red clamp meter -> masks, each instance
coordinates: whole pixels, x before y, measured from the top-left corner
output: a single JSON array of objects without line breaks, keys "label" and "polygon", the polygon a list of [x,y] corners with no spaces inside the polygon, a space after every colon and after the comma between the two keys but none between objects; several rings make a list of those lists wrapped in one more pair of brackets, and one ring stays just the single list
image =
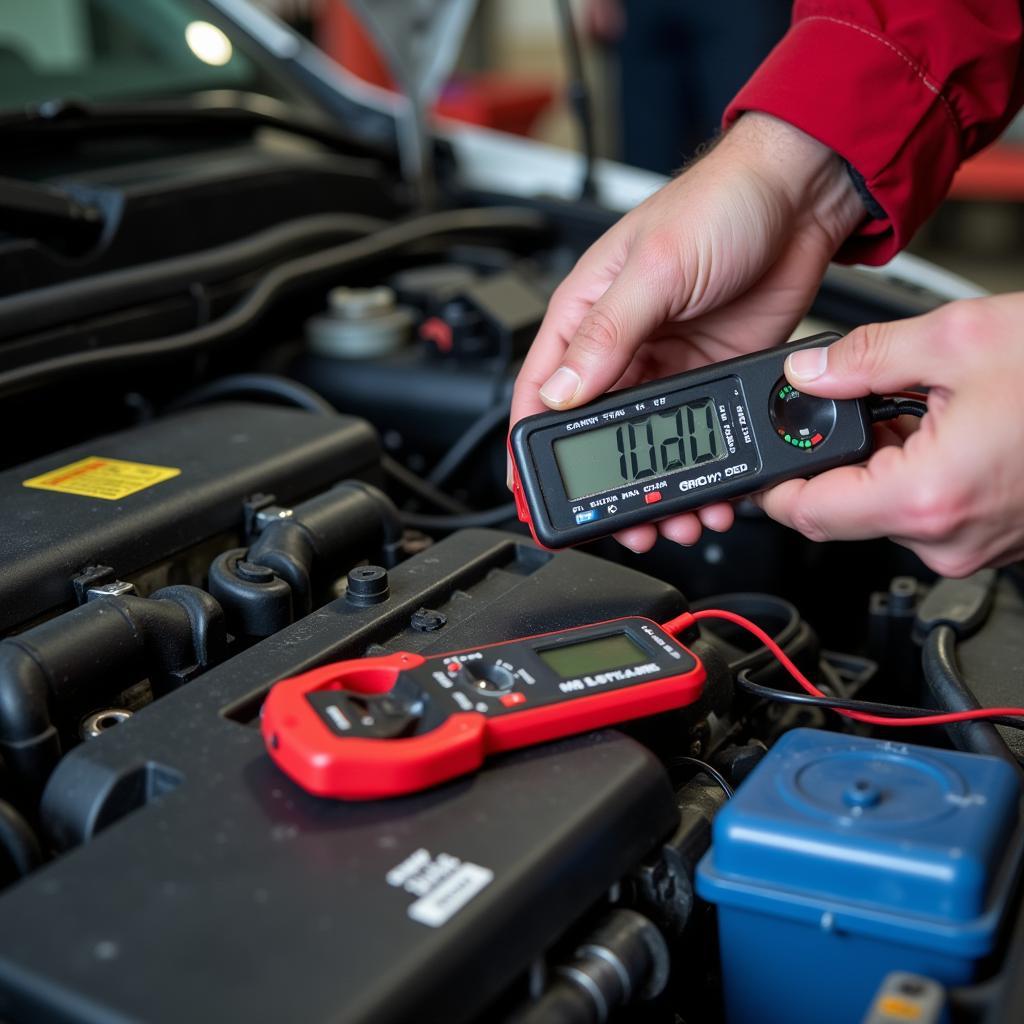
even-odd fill
[{"label": "red clamp meter", "polygon": [[783,373],[785,357],[797,348],[824,346],[840,338],[836,333],[829,333],[615,392],[580,408],[525,417],[512,429],[509,440],[517,514],[542,546],[557,548],[583,543],[622,529],[754,492],[793,477],[805,477],[869,457],[872,449],[871,418],[866,400],[831,400],[803,394],[788,383]]},{"label": "red clamp meter", "polygon": [[486,756],[689,705],[702,695],[706,670],[696,656],[652,620],[624,618],[452,653],[427,656],[405,653],[335,663],[280,682],[272,688],[262,709],[261,728],[269,753],[282,770],[311,794],[355,800],[374,799],[418,791],[479,768]]}]

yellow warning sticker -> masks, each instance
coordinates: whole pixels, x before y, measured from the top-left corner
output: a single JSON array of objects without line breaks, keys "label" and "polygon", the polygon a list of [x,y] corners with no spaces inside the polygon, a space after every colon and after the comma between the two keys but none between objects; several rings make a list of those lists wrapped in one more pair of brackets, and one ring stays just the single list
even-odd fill
[{"label": "yellow warning sticker", "polygon": [[898,996],[885,996],[878,1001],[876,1008],[879,1012],[900,1020],[915,1021],[920,1020],[922,1013],[922,1007],[918,1004],[910,1002]]},{"label": "yellow warning sticker", "polygon": [[180,475],[181,469],[152,465],[95,456],[91,456],[24,481],[22,486],[115,501]]}]

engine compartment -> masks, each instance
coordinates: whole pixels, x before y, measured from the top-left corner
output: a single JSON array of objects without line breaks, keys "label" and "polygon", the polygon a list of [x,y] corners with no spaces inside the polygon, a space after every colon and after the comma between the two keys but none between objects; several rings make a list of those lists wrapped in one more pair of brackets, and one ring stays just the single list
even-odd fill
[{"label": "engine compartment", "polygon": [[[1024,604],[1015,570],[941,581],[890,542],[811,545],[743,504],[733,531],[637,557],[609,540],[557,554],[536,547],[516,520],[505,485],[505,439],[511,383],[559,279],[614,215],[591,204],[544,200],[526,204],[449,187],[442,209],[416,214],[392,164],[364,153],[341,157],[310,141],[288,157],[246,138],[226,152],[146,156],[128,167],[92,139],[86,163],[58,180],[102,195],[112,218],[94,250],[69,258],[38,240],[9,242],[0,264],[14,269],[0,304],[0,383],[6,439],[0,485],[5,561],[0,587],[1,896],[0,1013],[11,1021],[213,1020],[392,1021],[722,1021],[734,975],[719,962],[715,908],[694,887],[719,812],[782,739],[802,728],[836,743],[884,738],[907,760],[958,749],[997,760],[1019,786],[1020,734],[990,725],[882,730],[751,688],[792,689],[770,655],[729,624],[705,622],[686,639],[709,671],[703,699],[683,710],[501,756],[475,774],[413,796],[357,804],[311,797],[274,768],[257,728],[261,704],[274,682],[335,660],[396,652],[439,653],[636,614],[661,623],[690,608],[727,608],[753,618],[831,697],[943,708],[1011,704],[1024,658]],[[1016,1020],[1024,920],[1015,886],[1020,860],[1012,823],[992,827],[1006,858],[978,855],[992,941],[940,995],[951,1020]],[[811,315],[835,329],[918,312],[941,298],[839,270],[828,277]],[[454,875],[479,888],[429,925],[408,911]],[[786,945],[787,925],[761,923],[745,956]],[[886,825],[909,842],[916,833],[911,809]],[[771,1002],[761,1020],[799,1020],[795,1008]],[[808,945],[814,956],[831,932],[823,923]],[[865,1020],[869,1005],[849,1004],[848,1020]],[[823,996],[810,1010],[840,1020]],[[804,966],[784,963],[798,988]]]}]

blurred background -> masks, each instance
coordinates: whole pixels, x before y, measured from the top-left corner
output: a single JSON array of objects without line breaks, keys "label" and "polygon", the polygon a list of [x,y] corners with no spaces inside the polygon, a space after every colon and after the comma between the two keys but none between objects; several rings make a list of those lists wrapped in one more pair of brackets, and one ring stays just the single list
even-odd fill
[{"label": "blurred background", "polygon": [[[591,96],[598,154],[665,174],[674,173],[714,136],[723,108],[787,28],[790,4],[785,0],[571,0]],[[440,114],[570,147],[578,145],[576,126],[566,100],[566,50],[555,0],[481,0],[457,69],[439,104]],[[1024,281],[1024,122],[1019,118],[1002,139],[962,168],[949,199],[913,241],[909,249],[996,291],[1020,289]],[[356,18],[341,0],[259,0],[260,4],[297,27],[353,72],[377,85],[391,84],[385,67]]]},{"label": "blurred background", "polygon": [[[723,108],[784,32],[789,20],[790,0],[564,0],[577,30],[585,77],[591,92],[597,154],[665,174],[674,173],[715,135]],[[443,92],[437,111],[446,116],[572,148],[579,144],[579,134],[566,97],[568,59],[559,0],[480,0],[455,73]],[[1019,289],[1024,276],[1024,123],[1019,118],[1002,139],[962,168],[949,199],[911,244],[912,251],[996,291]],[[32,63],[53,70],[75,64],[82,7],[78,0],[3,0],[5,16],[0,27],[0,78],[6,93],[16,97],[22,69],[17,55],[47,39],[46,53],[31,53]],[[361,79],[390,88],[390,74],[358,20],[343,0],[255,0],[259,5],[290,23]]]}]

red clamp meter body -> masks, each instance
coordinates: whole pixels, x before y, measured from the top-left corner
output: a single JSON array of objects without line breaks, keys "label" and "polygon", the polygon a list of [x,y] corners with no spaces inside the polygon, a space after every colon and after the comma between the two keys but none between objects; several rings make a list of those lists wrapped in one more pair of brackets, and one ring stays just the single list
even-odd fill
[{"label": "red clamp meter body", "polygon": [[805,477],[869,457],[872,449],[871,419],[866,400],[831,400],[801,393],[784,378],[784,358],[797,348],[822,347],[840,338],[838,334],[828,333],[611,393],[578,409],[530,415],[515,425],[509,438],[517,513],[541,546],[559,548],[584,543],[629,527],[758,491],[787,479]]},{"label": "red clamp meter body", "polygon": [[697,657],[653,621],[638,617],[619,619],[458,652],[427,656],[405,653],[335,663],[280,682],[272,688],[262,709],[261,728],[269,753],[281,769],[307,791],[322,796],[359,800],[382,798],[418,791],[479,768],[486,756],[690,705],[702,695],[706,672]]}]

